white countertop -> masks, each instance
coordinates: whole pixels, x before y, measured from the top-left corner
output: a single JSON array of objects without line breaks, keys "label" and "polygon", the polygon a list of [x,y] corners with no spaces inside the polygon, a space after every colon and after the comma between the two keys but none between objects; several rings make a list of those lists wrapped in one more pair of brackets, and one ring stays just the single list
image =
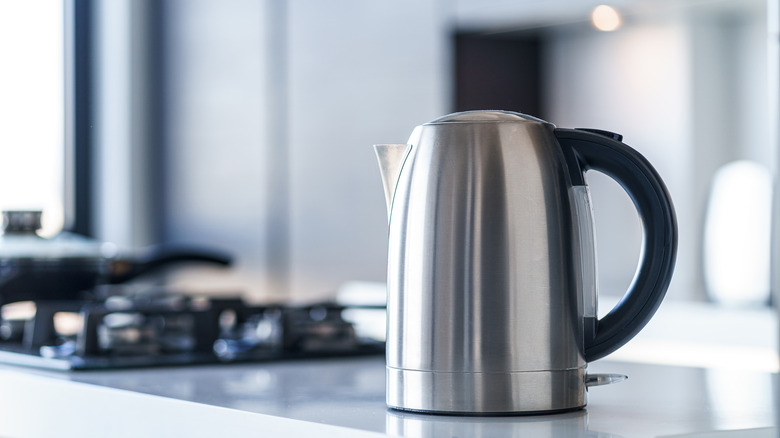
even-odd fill
[{"label": "white countertop", "polygon": [[[662,353],[648,361],[655,348],[664,348],[663,330],[648,328],[649,339],[641,336],[624,348],[628,352],[589,365],[590,372],[616,372],[629,374],[629,381],[590,389],[587,409],[567,414],[523,417],[459,417],[405,413],[385,408],[384,357],[315,360],[217,366],[200,366],[89,372],[60,372],[0,365],[0,437],[65,436],[264,436],[368,437],[373,436],[435,437],[506,436],[553,437],[607,437],[706,436],[713,431],[740,431],[734,436],[777,437],[776,416],[780,402],[777,370],[767,368],[757,359],[719,361],[706,368],[682,358],[683,365],[665,365]],[[734,353],[759,346],[719,346],[714,350],[693,351],[696,356]],[[680,334],[671,351],[686,343],[691,330]]]}]

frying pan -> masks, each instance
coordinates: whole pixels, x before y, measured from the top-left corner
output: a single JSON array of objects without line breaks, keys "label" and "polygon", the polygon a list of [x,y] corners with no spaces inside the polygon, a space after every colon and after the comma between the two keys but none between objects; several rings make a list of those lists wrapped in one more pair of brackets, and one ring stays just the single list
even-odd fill
[{"label": "frying pan", "polygon": [[232,262],[231,256],[215,250],[179,245],[164,244],[152,246],[135,253],[117,255],[116,246],[72,233],[63,232],[51,238],[40,237],[35,232],[40,226],[40,211],[4,211],[4,233],[0,238],[0,305],[20,301],[76,300],[89,298],[89,291],[102,284],[119,284],[148,273],[181,264],[200,262],[228,267]]}]

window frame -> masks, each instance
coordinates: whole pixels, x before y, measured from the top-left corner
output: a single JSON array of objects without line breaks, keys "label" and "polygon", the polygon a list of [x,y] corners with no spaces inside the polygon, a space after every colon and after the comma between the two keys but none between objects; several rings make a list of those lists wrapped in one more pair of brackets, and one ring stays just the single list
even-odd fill
[{"label": "window frame", "polygon": [[94,60],[92,43],[93,39],[93,0],[64,0],[64,112],[65,116],[64,131],[64,180],[64,223],[63,230],[89,236],[94,234],[92,215],[93,207],[93,197],[91,193],[93,181],[93,90]]}]

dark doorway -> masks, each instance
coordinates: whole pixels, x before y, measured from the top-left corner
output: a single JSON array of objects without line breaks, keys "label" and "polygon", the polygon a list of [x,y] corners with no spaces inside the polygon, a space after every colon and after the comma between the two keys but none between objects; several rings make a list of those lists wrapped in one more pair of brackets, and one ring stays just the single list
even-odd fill
[{"label": "dark doorway", "polygon": [[536,34],[490,34],[456,33],[455,40],[455,111],[496,109],[515,111],[544,118],[541,101],[543,81],[541,63],[541,38]]}]

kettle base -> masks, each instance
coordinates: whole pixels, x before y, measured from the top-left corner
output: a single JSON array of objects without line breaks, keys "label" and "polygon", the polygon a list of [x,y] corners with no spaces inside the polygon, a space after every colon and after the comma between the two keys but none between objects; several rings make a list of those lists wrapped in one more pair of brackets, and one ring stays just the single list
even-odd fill
[{"label": "kettle base", "polygon": [[580,409],[586,406],[585,367],[563,370],[555,370],[516,372],[438,372],[400,369],[387,366],[386,371],[386,403],[391,408],[404,411],[439,414],[495,416],[504,415],[528,415],[566,412]]},{"label": "kettle base", "polygon": [[585,406],[556,410],[505,412],[468,412],[446,411],[435,411],[410,409],[388,406],[391,410],[409,413],[448,416],[481,417],[496,417],[519,416],[527,416],[550,415],[561,414],[583,410]]}]

